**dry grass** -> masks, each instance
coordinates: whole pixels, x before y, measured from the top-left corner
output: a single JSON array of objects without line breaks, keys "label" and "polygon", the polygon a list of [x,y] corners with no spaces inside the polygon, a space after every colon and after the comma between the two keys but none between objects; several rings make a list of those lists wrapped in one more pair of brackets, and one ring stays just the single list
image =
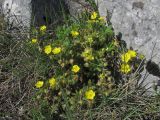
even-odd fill
[{"label": "dry grass", "polygon": [[29,55],[25,52],[24,45],[25,40],[27,40],[27,34],[22,31],[19,29],[14,30],[6,27],[6,23],[4,21],[2,17],[1,16],[0,23],[0,50],[0,100],[0,118],[8,118],[14,120],[15,119],[26,117],[26,111],[27,107],[24,106],[28,105],[28,100],[32,97],[30,96],[31,92],[31,88],[32,89],[30,80],[32,80],[32,75],[30,74],[30,70],[31,66],[27,66],[25,63],[26,60],[29,60]]}]

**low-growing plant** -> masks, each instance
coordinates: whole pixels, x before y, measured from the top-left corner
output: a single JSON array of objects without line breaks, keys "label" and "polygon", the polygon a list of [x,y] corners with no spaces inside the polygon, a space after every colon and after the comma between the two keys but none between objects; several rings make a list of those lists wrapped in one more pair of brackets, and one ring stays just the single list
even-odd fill
[{"label": "low-growing plant", "polygon": [[[93,12],[84,12],[78,20],[69,19],[65,24],[58,27],[52,32],[48,32],[46,26],[41,26],[39,30],[35,28],[32,33],[32,38],[27,44],[28,49],[33,56],[37,59],[39,63],[41,68],[38,68],[41,75],[36,81],[35,86],[36,93],[34,100],[36,107],[30,112],[35,118],[35,114],[41,113],[42,118],[52,119],[54,116],[58,117],[72,119],[73,117],[71,113],[79,110],[80,109],[82,110],[94,108],[102,102],[101,99],[106,98],[113,95],[117,90],[119,85],[122,85],[129,81],[131,75],[135,74],[136,79],[138,80],[143,67],[139,67],[143,62],[144,57],[132,49],[127,49],[122,41],[115,34],[112,26],[108,25],[105,17],[100,17],[98,12],[91,11]],[[36,113],[34,112],[39,111]]]}]

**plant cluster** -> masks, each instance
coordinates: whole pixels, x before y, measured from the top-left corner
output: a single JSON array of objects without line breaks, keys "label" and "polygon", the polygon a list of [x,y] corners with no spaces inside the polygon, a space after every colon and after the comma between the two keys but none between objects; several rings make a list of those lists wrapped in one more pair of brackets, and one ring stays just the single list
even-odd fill
[{"label": "plant cluster", "polygon": [[[56,28],[54,32],[48,32],[45,25],[40,27],[39,30],[34,29],[33,33],[32,38],[27,44],[30,51],[41,63],[44,67],[40,69],[45,69],[36,81],[35,85],[36,95],[35,100],[37,104],[39,110],[44,111],[51,115],[59,115],[66,111],[66,116],[70,116],[71,111],[75,111],[77,108],[80,109],[92,108],[99,104],[101,98],[108,97],[113,94],[116,90],[119,84],[126,82],[126,78],[137,71],[141,62],[144,57],[135,51],[131,49],[127,49],[114,33],[112,26],[106,21],[105,17],[100,17],[97,12],[84,12],[81,16],[77,21],[70,19],[63,25]],[[140,76],[140,71],[138,71],[137,75]]]}]

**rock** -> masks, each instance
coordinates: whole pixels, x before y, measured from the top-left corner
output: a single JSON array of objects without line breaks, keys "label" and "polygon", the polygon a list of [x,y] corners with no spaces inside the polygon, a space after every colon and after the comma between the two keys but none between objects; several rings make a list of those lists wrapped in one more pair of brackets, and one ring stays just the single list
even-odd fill
[{"label": "rock", "polygon": [[30,4],[31,0],[3,0],[0,4],[1,4],[3,13],[4,13],[5,17],[9,22],[10,24],[14,24],[14,26],[21,27],[29,27],[30,25],[31,12],[30,8]]},{"label": "rock", "polygon": [[71,15],[72,16],[77,17],[84,9],[89,8],[90,8],[90,5],[86,2],[84,1],[86,0],[66,0],[67,6],[68,4],[69,11]]},{"label": "rock", "polygon": [[[160,51],[159,53],[160,47],[160,43],[159,45],[160,39],[160,6],[160,1],[158,0],[94,0],[99,3],[98,4],[99,11],[101,16],[106,16],[107,10],[111,13],[111,21],[116,33],[120,32],[123,34],[122,39],[126,41],[128,48],[132,47],[139,52],[144,54],[148,60],[152,58],[152,59],[155,63],[159,64],[160,60]],[[153,75],[149,75],[146,79],[144,84],[149,84],[147,85],[151,86],[153,81],[159,79],[156,77],[151,76]]]},{"label": "rock", "polygon": [[1,0],[0,3],[0,14],[2,14],[2,8],[3,0]]}]

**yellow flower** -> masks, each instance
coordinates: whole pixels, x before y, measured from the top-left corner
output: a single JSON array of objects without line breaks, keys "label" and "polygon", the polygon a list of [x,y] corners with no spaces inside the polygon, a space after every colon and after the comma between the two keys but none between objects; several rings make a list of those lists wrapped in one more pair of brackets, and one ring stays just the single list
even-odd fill
[{"label": "yellow flower", "polygon": [[61,52],[61,48],[59,47],[54,48],[52,51],[54,54],[59,54]]},{"label": "yellow flower", "polygon": [[95,12],[94,11],[91,15],[91,19],[93,20],[96,19],[98,14]]},{"label": "yellow flower", "polygon": [[127,73],[131,71],[131,66],[130,68],[129,64],[122,64],[120,70],[122,71],[120,72]]},{"label": "yellow flower", "polygon": [[37,83],[35,85],[36,88],[41,88],[43,86],[44,82],[42,81],[37,81]]},{"label": "yellow flower", "polygon": [[125,53],[121,55],[121,60],[126,63],[131,59],[131,55],[129,53]]},{"label": "yellow flower", "polygon": [[40,27],[40,31],[43,32],[45,32],[47,28],[44,24],[43,26]]},{"label": "yellow flower", "polygon": [[136,51],[132,50],[128,50],[128,52],[127,52],[132,58],[136,57],[137,54]]},{"label": "yellow flower", "polygon": [[46,47],[45,45],[44,51],[46,54],[50,54],[52,50],[52,49],[51,45],[47,45]]},{"label": "yellow flower", "polygon": [[85,92],[85,98],[89,100],[93,100],[95,96],[95,92],[93,90],[89,90]]},{"label": "yellow flower", "polygon": [[34,39],[34,38],[30,41],[34,44],[35,43],[37,43],[37,39]]},{"label": "yellow flower", "polygon": [[79,32],[75,31],[71,31],[72,38],[73,37],[77,37],[79,34]]},{"label": "yellow flower", "polygon": [[78,65],[75,65],[72,67],[72,71],[76,73],[79,72],[80,68]]},{"label": "yellow flower", "polygon": [[55,78],[51,78],[50,80],[49,78],[49,83],[51,88],[54,88],[56,84],[56,79]]}]

